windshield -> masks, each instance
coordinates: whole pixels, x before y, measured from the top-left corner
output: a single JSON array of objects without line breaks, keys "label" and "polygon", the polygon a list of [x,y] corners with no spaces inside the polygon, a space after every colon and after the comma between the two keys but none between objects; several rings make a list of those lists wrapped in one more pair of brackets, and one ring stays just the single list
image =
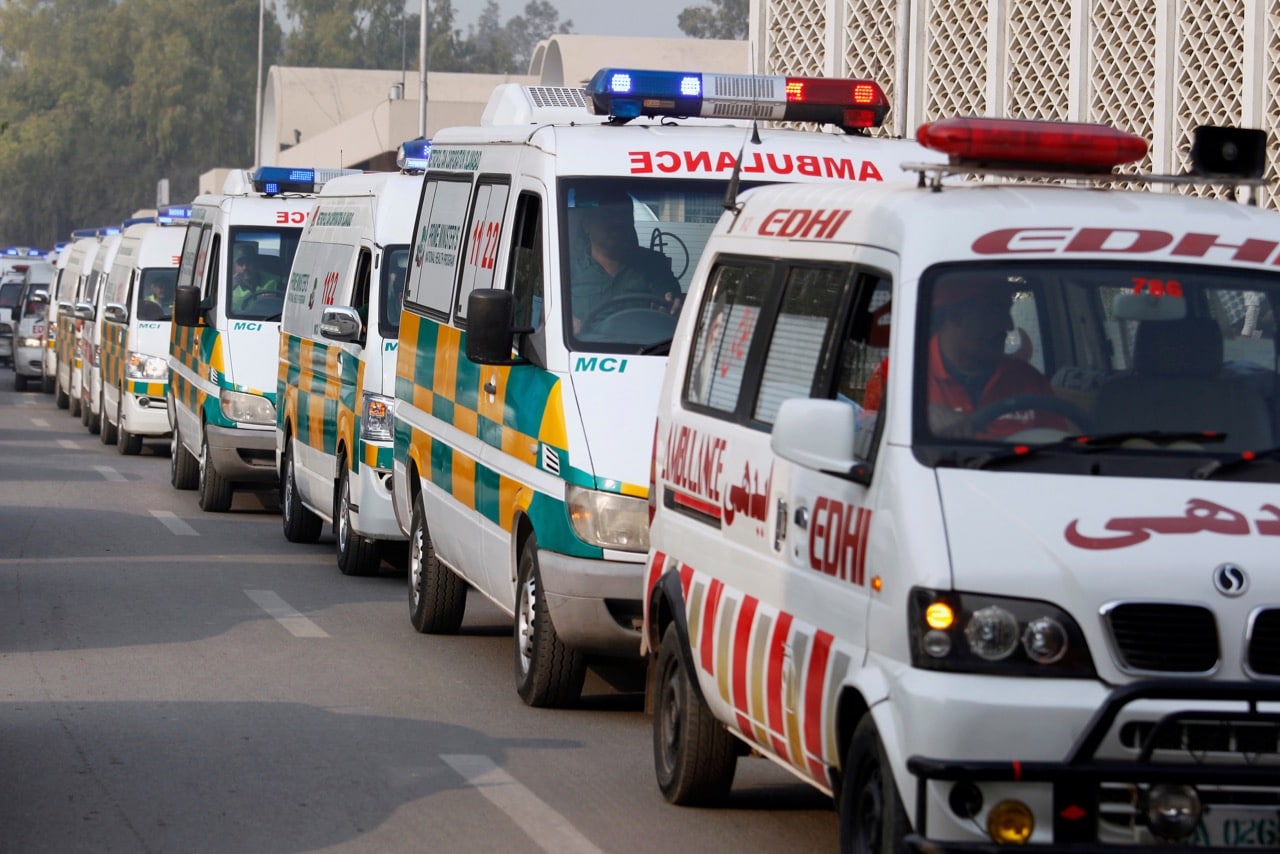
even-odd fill
[{"label": "windshield", "polygon": [[1280,300],[1280,277],[1271,274],[1198,266],[1065,265],[1037,264],[937,267],[922,277],[920,311],[917,323],[915,444],[937,463],[973,446],[1038,446],[1070,439],[1067,445],[1112,448],[1161,454],[1236,454],[1275,447],[1278,392],[1275,307]]},{"label": "windshield", "polygon": [[144,269],[141,274],[137,311],[137,315],[140,320],[170,320],[172,316],[176,281],[178,272],[176,268]]},{"label": "windshield", "polygon": [[230,286],[228,296],[228,316],[233,319],[264,320],[279,320],[283,308],[285,284],[299,241],[300,229],[275,229],[255,227],[232,229],[229,256],[231,265]]},{"label": "windshield", "polygon": [[0,282],[0,308],[16,309],[21,301],[21,296],[23,289],[23,285],[22,281]]},{"label": "windshield", "polygon": [[725,182],[607,178],[562,179],[559,201],[564,291],[569,297],[565,306],[569,345],[572,349],[635,353],[670,340],[699,256],[723,210]]}]

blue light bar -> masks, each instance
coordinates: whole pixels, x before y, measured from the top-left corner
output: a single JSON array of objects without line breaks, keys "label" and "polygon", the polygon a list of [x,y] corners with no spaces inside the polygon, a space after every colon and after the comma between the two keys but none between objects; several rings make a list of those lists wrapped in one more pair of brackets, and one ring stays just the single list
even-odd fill
[{"label": "blue light bar", "polygon": [[832,123],[849,132],[881,125],[890,107],[881,87],[873,81],[841,78],[809,78],[613,68],[601,68],[586,86],[592,114],[609,116],[621,124],[637,117],[687,117]]},{"label": "blue light bar", "polygon": [[263,166],[258,169],[253,182],[255,191],[270,196],[286,193],[314,193],[316,189],[316,170],[312,168],[298,168]]},{"label": "blue light bar", "polygon": [[157,217],[151,216],[149,217],[139,217],[129,218],[124,221],[119,229],[123,230],[133,225],[141,223],[154,223]]},{"label": "blue light bar", "polygon": [[164,207],[159,210],[156,218],[157,223],[164,225],[170,225],[181,222],[185,222],[191,218],[192,210],[191,205],[170,205]]},{"label": "blue light bar", "polygon": [[30,257],[39,257],[47,253],[42,250],[34,248],[29,248],[26,254]]},{"label": "blue light bar", "polygon": [[18,247],[6,247],[4,250],[4,254],[7,256],[18,256],[20,253]]},{"label": "blue light bar", "polygon": [[106,226],[99,228],[96,232],[97,236],[102,237],[121,234],[121,226]]},{"label": "blue light bar", "polygon": [[77,229],[72,231],[71,236],[73,240],[96,237],[98,236],[98,229],[94,228],[85,228],[83,229]]},{"label": "blue light bar", "polygon": [[431,143],[429,139],[417,138],[403,143],[400,147],[397,158],[397,165],[402,171],[415,172],[425,171],[428,165]]}]

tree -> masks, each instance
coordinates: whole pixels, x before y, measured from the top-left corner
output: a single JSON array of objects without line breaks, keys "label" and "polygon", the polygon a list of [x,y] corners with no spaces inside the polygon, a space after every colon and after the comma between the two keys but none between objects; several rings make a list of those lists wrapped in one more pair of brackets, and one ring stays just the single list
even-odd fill
[{"label": "tree", "polygon": [[573,23],[571,19],[561,21],[558,10],[547,0],[530,0],[524,8],[523,14],[512,18],[505,26],[503,31],[510,60],[508,70],[520,74],[526,74],[534,50],[539,42],[555,34],[572,33]]},{"label": "tree", "polygon": [[710,5],[687,7],[679,13],[677,21],[680,31],[693,38],[742,40],[749,36],[749,0],[710,0]]},{"label": "tree", "polygon": [[407,14],[404,4],[395,0],[284,0],[284,11],[293,26],[283,45],[281,63],[288,66],[343,68],[400,68],[406,57],[405,47],[410,32],[414,33],[415,46],[419,16]]}]

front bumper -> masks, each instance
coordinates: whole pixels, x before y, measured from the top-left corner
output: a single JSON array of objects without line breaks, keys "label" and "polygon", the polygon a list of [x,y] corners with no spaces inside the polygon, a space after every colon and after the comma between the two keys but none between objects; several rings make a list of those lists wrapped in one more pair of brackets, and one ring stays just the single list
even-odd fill
[{"label": "front bumper", "polygon": [[617,657],[638,658],[640,647],[641,594],[645,564],[602,559],[584,559],[540,549],[538,558],[545,598],[557,635],[568,645],[586,652]]},{"label": "front bumper", "polygon": [[402,541],[407,539],[399,527],[393,508],[391,486],[391,472],[362,464],[357,476],[350,481],[353,510],[351,517],[352,529],[361,536],[369,539]]},{"label": "front bumper", "polygon": [[[1138,803],[1152,784],[1194,786],[1223,809],[1241,803],[1251,806],[1268,804],[1280,814],[1280,704],[1280,683],[1151,681],[1124,686],[1109,693],[1061,761],[971,761],[911,756],[906,765],[916,778],[915,833],[906,839],[908,850],[933,854],[944,852],[992,852],[1010,850],[989,840],[955,841],[929,838],[930,803],[935,818],[947,802],[929,782],[976,785],[1010,793],[1031,790],[1028,805],[1040,801],[1036,816],[1050,818],[1049,826],[1037,832],[1021,850],[1087,852],[1091,854],[1122,853],[1162,843],[1152,836]],[[1107,758],[1132,706],[1157,702],[1162,712],[1145,720],[1145,729],[1130,730],[1129,740],[1137,743],[1126,758]],[[1202,844],[1192,849],[1197,852],[1241,850]],[[957,818],[943,813],[943,825]],[[982,814],[973,823],[984,826]]]},{"label": "front bumper", "polygon": [[165,392],[161,391],[160,395],[140,395],[127,392],[122,393],[120,413],[120,426],[132,435],[158,437],[168,435],[170,431],[166,402]]},{"label": "front bumper", "polygon": [[271,428],[238,427],[230,428],[210,425],[205,428],[209,451],[210,461],[220,475],[234,482],[253,483],[278,483],[278,474],[275,465],[275,430]]}]

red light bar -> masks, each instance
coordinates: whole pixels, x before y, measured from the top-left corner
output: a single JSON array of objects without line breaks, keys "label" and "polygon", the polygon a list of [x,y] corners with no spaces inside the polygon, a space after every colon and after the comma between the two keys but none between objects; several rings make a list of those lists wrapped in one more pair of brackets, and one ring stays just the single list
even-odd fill
[{"label": "red light bar", "polygon": [[812,78],[786,77],[785,81],[786,103],[785,115],[787,120],[831,123],[850,130],[881,126],[889,108],[889,102],[881,87],[873,81],[838,78]]},{"label": "red light bar", "polygon": [[945,119],[920,125],[916,138],[924,147],[950,155],[951,164],[969,163],[978,166],[1005,166],[1053,171],[1109,171],[1119,165],[1140,160],[1148,153],[1148,142],[1142,137],[1100,124],[972,117]]}]

